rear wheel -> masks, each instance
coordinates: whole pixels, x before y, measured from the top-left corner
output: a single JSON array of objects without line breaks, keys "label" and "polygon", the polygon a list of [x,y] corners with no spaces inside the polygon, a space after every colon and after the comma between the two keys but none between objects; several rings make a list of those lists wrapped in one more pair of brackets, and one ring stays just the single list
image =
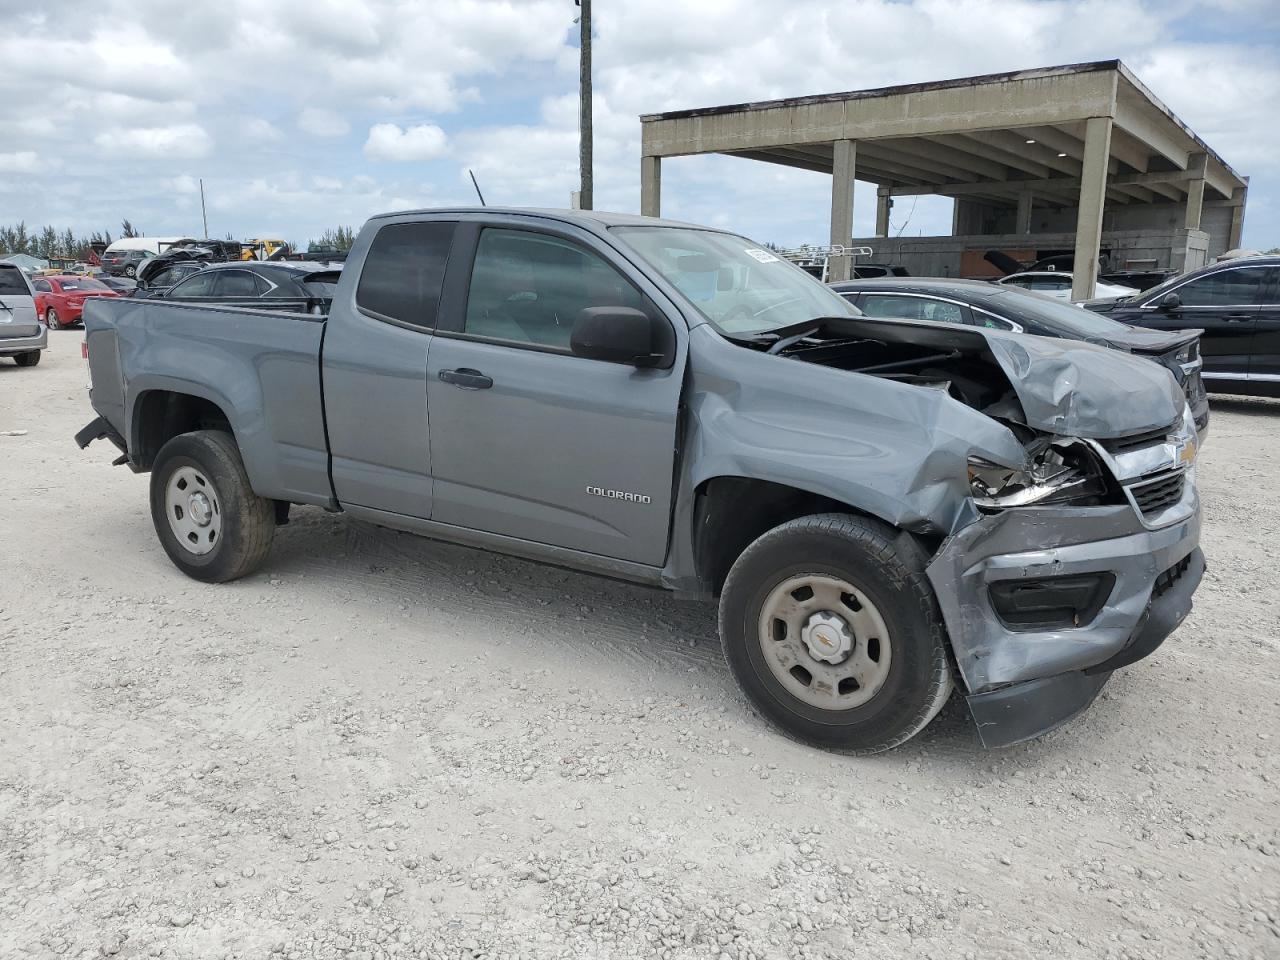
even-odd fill
[{"label": "rear wheel", "polygon": [[36,365],[40,362],[41,356],[41,351],[32,351],[27,353],[17,354],[14,358],[18,366],[25,367],[31,367]]},{"label": "rear wheel", "polygon": [[274,501],[257,496],[251,489],[235,440],[222,431],[197,431],[177,436],[166,443],[157,455],[150,481],[151,512],[158,537],[172,561],[188,576],[208,582],[224,582],[244,576],[259,568],[269,552],[275,525]]},{"label": "rear wheel", "polygon": [[926,557],[910,536],[872,519],[842,514],[826,514],[797,519],[766,533],[748,547],[731,569],[720,598],[720,629],[726,657],[742,689],[761,712],[797,738],[822,746],[873,754],[897,746],[919,732],[942,709],[952,689],[943,622],[924,570]]},{"label": "rear wheel", "polygon": [[135,278],[137,273],[136,267],[133,265],[127,265],[124,271],[125,276],[131,278]]},{"label": "rear wheel", "polygon": [[58,317],[54,309],[51,307],[46,310],[45,317],[46,327],[50,330],[55,330],[60,329],[61,325]]}]

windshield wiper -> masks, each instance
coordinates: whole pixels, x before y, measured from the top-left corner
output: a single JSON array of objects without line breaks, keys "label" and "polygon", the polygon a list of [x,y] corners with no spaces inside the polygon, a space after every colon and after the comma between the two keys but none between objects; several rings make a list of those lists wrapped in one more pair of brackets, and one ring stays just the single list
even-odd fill
[{"label": "windshield wiper", "polygon": [[769,354],[778,354],[788,347],[798,342],[808,338],[820,332],[821,328],[821,323],[796,333],[786,336],[779,337],[765,352]]}]

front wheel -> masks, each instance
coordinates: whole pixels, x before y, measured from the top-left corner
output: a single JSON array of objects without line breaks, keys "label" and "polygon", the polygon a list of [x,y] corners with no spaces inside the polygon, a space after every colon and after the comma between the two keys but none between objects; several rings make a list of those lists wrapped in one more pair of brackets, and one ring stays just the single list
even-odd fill
[{"label": "front wheel", "polygon": [[53,308],[47,308],[45,315],[45,321],[47,329],[51,330],[56,330],[60,329],[61,325],[57,315]]},{"label": "front wheel", "polygon": [[229,434],[219,431],[195,431],[174,437],[161,448],[155,462],[150,481],[151,514],[158,537],[171,560],[187,575],[206,582],[227,582],[244,576],[259,568],[269,552],[275,525],[274,502],[253,493],[235,442]]},{"label": "front wheel", "polygon": [[910,536],[873,519],[843,514],[823,514],[790,521],[762,535],[743,552],[729,572],[720,600],[720,630],[726,658],[741,687],[757,709],[793,736],[819,746],[872,754],[895,747],[921,731],[942,708],[953,689],[942,618],[924,571],[926,557]]}]

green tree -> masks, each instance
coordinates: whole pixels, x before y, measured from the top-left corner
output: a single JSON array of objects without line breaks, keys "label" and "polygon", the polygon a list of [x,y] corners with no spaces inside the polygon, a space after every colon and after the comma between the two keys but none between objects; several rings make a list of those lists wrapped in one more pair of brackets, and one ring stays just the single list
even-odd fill
[{"label": "green tree", "polygon": [[129,219],[123,219],[121,227],[122,232],[120,237],[125,238],[134,238],[144,236],[142,232],[137,230],[133,225]]}]

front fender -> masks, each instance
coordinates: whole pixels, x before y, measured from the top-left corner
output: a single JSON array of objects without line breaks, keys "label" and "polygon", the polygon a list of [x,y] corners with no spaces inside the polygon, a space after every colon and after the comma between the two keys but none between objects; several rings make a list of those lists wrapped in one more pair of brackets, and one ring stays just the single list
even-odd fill
[{"label": "front fender", "polygon": [[774,482],[833,499],[902,529],[944,537],[976,519],[967,479],[967,459],[974,455],[1013,465],[1024,463],[1027,453],[1009,428],[948,396],[945,392],[761,353],[728,343],[704,326],[691,330],[690,369],[686,387],[685,424],[672,547],[665,573],[676,589],[685,589],[695,576],[691,538],[694,493],[705,481],[722,475]]}]

